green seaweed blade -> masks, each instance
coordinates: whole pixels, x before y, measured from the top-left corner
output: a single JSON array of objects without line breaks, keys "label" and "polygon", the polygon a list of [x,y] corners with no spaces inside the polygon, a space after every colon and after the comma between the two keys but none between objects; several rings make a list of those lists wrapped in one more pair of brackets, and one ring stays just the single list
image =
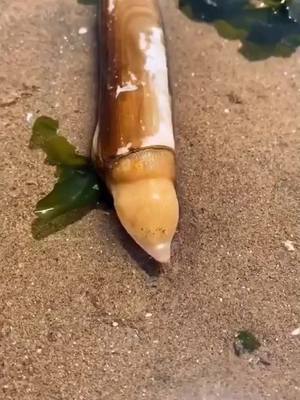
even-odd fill
[{"label": "green seaweed blade", "polygon": [[83,170],[77,169],[69,169],[65,166],[60,173],[60,177],[53,189],[49,194],[38,202],[35,211],[38,218],[44,221],[49,221],[72,210],[96,205],[100,197],[100,191],[97,174],[93,171],[88,169]]},{"label": "green seaweed blade", "polygon": [[[58,121],[45,116],[41,116],[34,122],[30,144],[31,148],[38,148],[43,150],[47,157],[46,161],[51,165],[57,166],[56,175],[58,179],[52,191],[37,203],[35,212],[37,216],[37,220],[34,224],[36,229],[39,224],[42,226],[46,223],[53,221],[59,216],[66,215],[72,211],[95,207],[99,201],[102,192],[99,183],[99,179],[88,158],[77,153],[75,147],[66,140],[63,136],[59,135],[59,125]],[[64,225],[68,225],[68,218],[64,218]],[[72,212],[72,219],[70,223],[77,219]],[[78,217],[82,216],[82,211],[79,211]]]},{"label": "green seaweed blade", "polygon": [[58,121],[45,116],[40,116],[35,122],[32,128],[32,136],[30,142],[31,148],[40,148],[47,154],[47,162],[52,165],[58,165],[74,167],[83,167],[89,165],[89,159],[76,153],[75,147],[66,140],[66,138],[58,134],[59,130],[59,125]]}]

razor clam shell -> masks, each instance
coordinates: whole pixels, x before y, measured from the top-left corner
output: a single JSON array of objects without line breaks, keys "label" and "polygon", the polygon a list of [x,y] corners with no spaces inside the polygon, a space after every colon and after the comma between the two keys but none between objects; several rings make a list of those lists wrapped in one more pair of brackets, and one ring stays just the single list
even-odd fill
[{"label": "razor clam shell", "polygon": [[99,7],[99,70],[100,74],[99,99],[99,121],[93,143],[93,158],[102,168],[109,165],[116,159],[138,150],[147,148],[160,147],[174,150],[174,141],[167,58],[163,27],[159,8],[156,0],[101,0]]}]

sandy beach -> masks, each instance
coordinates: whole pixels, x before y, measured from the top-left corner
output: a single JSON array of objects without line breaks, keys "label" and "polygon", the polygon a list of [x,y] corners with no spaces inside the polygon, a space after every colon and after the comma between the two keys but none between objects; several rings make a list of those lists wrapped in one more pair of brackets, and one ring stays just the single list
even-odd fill
[{"label": "sandy beach", "polygon": [[[181,210],[180,225],[173,245],[171,265],[162,271],[156,269],[146,255],[138,251],[120,227],[113,212],[103,209],[94,210],[77,222],[42,240],[32,238],[31,228],[36,202],[51,190],[55,181],[54,168],[44,164],[44,153],[28,149],[32,120],[40,114],[59,119],[62,131],[81,153],[89,154],[97,107],[95,7],[79,5],[75,0],[0,0],[0,150],[1,154],[0,183],[1,224],[0,235],[0,399],[7,400],[265,400],[296,400],[300,398],[300,335],[292,334],[300,325],[299,253],[300,169],[300,64],[299,51],[287,59],[271,57],[266,60],[251,63],[238,53],[239,42],[222,39],[212,26],[191,21],[177,9],[171,0],[161,0],[167,38],[173,91],[178,170],[178,188]],[[253,332],[262,344],[254,357],[237,357],[233,350],[234,335],[244,328]]]}]

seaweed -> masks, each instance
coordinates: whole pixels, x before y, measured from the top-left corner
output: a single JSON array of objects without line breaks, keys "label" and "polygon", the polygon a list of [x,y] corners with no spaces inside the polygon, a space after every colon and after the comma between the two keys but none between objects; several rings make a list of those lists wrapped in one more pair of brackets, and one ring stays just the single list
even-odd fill
[{"label": "seaweed", "polygon": [[41,116],[35,122],[32,129],[32,134],[29,147],[42,149],[47,156],[45,162],[56,167],[56,174],[57,180],[52,191],[39,201],[36,206],[35,213],[37,217],[33,224],[32,230],[35,237],[38,238],[46,236],[46,232],[50,232],[58,230],[82,217],[89,210],[96,207],[101,198],[103,192],[103,188],[97,174],[92,165],[90,159],[77,153],[75,147],[68,142],[66,138],[59,134],[59,122],[46,116]]},{"label": "seaweed", "polygon": [[234,350],[236,355],[239,356],[246,353],[252,353],[257,350],[260,346],[260,343],[253,333],[250,332],[250,331],[244,330],[243,331],[239,331],[237,335],[236,336],[234,343]]}]

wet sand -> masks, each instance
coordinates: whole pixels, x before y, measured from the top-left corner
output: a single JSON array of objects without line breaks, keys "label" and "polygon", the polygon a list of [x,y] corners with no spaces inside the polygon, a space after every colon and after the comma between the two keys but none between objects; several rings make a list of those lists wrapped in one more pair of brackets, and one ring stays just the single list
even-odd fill
[{"label": "wet sand", "polygon": [[[272,58],[251,64],[238,53],[238,42],[229,42],[219,37],[212,26],[191,22],[177,10],[171,0],[162,1],[168,40],[173,92],[178,164],[178,186],[181,208],[180,227],[174,243],[172,264],[159,274],[145,255],[138,252],[120,228],[112,212],[95,210],[65,229],[40,241],[32,239],[31,228],[35,203],[53,187],[54,169],[44,164],[42,152],[28,150],[31,113],[59,118],[62,129],[82,153],[88,154],[95,121],[96,100],[95,67],[95,9],[77,4],[74,0],[13,1],[0,0],[0,100],[1,204],[0,257],[1,261],[0,312],[0,398],[7,400],[117,400],[280,399],[300,399],[300,337],[291,334],[300,324],[299,261],[299,201],[300,69],[299,52],[287,59]],[[250,329],[263,344],[254,357],[237,357],[233,351],[234,334],[241,329]],[[89,30],[85,35],[77,33],[82,26]],[[259,356],[267,361],[267,365],[257,361]]]}]

